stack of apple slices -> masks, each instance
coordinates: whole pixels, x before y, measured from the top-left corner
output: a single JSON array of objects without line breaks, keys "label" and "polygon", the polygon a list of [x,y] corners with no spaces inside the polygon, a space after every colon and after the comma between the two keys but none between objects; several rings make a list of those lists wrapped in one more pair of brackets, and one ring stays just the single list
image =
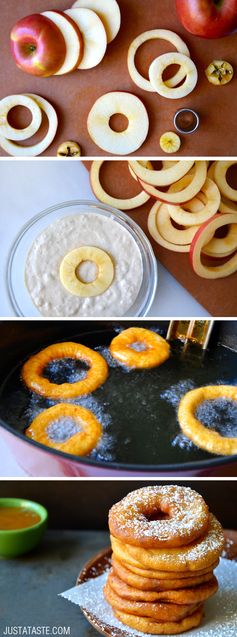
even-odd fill
[{"label": "stack of apple slices", "polygon": [[98,65],[104,57],[107,48],[107,44],[113,40],[119,31],[121,20],[119,7],[116,0],[76,0],[72,8],[62,11],[51,10],[28,16],[18,21],[11,30],[11,51],[17,66],[22,70],[30,74],[42,77],[66,74],[76,69],[83,70],[90,69]]},{"label": "stack of apple slices", "polygon": [[[164,248],[174,252],[189,253],[191,264],[195,273],[203,278],[212,279],[222,278],[228,276],[237,270],[237,190],[229,186],[226,179],[227,169],[237,161],[217,161],[211,164],[208,170],[208,162],[200,160],[188,160],[166,161],[162,162],[162,169],[154,170],[151,161],[140,161],[130,160],[128,166],[131,174],[139,183],[141,187],[141,193],[130,200],[116,199],[109,196],[101,186],[99,175],[100,169],[103,162],[93,162],[91,169],[91,185],[94,193],[101,202],[116,206],[124,210],[128,210],[143,204],[151,197],[155,200],[148,217],[148,230],[155,241]],[[227,228],[226,236],[220,237],[216,236],[217,229]],[[204,257],[208,258],[208,263],[203,262]]]}]

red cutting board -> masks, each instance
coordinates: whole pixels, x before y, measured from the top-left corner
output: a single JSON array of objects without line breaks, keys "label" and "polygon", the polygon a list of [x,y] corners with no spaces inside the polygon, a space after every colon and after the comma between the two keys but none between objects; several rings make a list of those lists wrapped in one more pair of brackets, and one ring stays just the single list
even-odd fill
[{"label": "red cutting board", "polygon": [[[121,9],[122,21],[121,29],[117,37],[108,47],[105,58],[99,66],[87,71],[76,71],[66,76],[45,78],[38,78],[28,75],[17,68],[10,54],[10,31],[15,22],[26,15],[51,9],[63,10],[70,7],[73,0],[22,0],[1,0],[0,39],[1,62],[0,67],[0,97],[17,93],[36,93],[47,99],[55,106],[59,119],[58,131],[54,141],[44,154],[55,156],[60,143],[70,138],[80,143],[84,156],[102,156],[106,154],[96,146],[89,137],[86,125],[88,113],[97,98],[106,92],[120,90],[132,92],[142,99],[148,111],[150,122],[149,134],[146,141],[136,154],[146,156],[159,156],[163,154],[159,145],[159,139],[162,133],[173,128],[173,117],[176,110],[181,107],[191,107],[197,110],[201,118],[200,129],[192,135],[182,136],[182,145],[178,156],[222,156],[237,155],[237,72],[231,83],[218,88],[210,84],[205,77],[204,70],[213,59],[225,59],[236,65],[237,33],[218,40],[204,40],[191,35],[183,29],[177,17],[174,0],[118,0]],[[198,68],[199,80],[196,89],[184,99],[172,100],[163,98],[154,93],[145,92],[132,82],[127,69],[127,53],[129,45],[136,36],[143,32],[155,28],[163,28],[175,31],[184,39]],[[154,41],[143,45],[137,55],[137,62],[139,70],[146,74],[152,60],[160,54],[173,50],[172,46],[163,41]],[[13,117],[12,121],[22,125],[26,124],[25,116],[22,111]],[[47,130],[45,121],[39,134],[26,143],[32,144]],[[5,155],[4,151],[0,150],[0,155]]]},{"label": "red cutting board", "polygon": [[[223,279],[213,280],[208,280],[201,278],[194,273],[189,262],[189,256],[185,254],[172,252],[161,247],[153,240],[148,232],[147,225],[147,218],[154,201],[152,199],[144,205],[128,213],[144,230],[152,244],[156,257],[190,294],[214,317],[237,317],[237,273]],[[110,161],[106,160],[103,165],[100,172],[101,182],[106,191],[110,194],[116,197],[125,198],[131,197],[139,192],[139,186],[131,176],[128,170],[127,161]],[[237,188],[237,169],[231,173],[231,184]],[[177,316],[185,315],[185,307],[177,307],[176,312]],[[89,171],[91,162],[85,160],[84,163]]]}]

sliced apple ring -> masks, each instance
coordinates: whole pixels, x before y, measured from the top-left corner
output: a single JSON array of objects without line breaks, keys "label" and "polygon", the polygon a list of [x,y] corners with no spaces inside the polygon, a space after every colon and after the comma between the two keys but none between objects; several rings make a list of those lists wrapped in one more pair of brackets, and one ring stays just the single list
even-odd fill
[{"label": "sliced apple ring", "polygon": [[190,250],[190,258],[193,269],[196,274],[203,278],[210,279],[224,278],[232,274],[237,271],[237,252],[226,262],[224,264],[216,266],[207,266],[203,264],[202,265],[201,256],[203,249],[213,238],[217,229],[226,225],[233,224],[237,224],[237,213],[233,214],[217,214],[200,227],[195,236],[192,242]]},{"label": "sliced apple ring", "polygon": [[[0,102],[0,135],[10,140],[19,141],[28,139],[32,136],[39,130],[42,120],[42,111],[36,102],[31,98],[21,94],[19,95],[13,95],[3,98]],[[16,129],[9,124],[8,117],[10,110],[17,106],[24,106],[31,112],[32,120],[28,126],[23,129]]]},{"label": "sliced apple ring", "polygon": [[207,176],[214,181],[215,181],[215,171],[216,161],[214,161],[209,167],[208,169]]},{"label": "sliced apple ring", "polygon": [[[149,67],[149,76],[151,84],[156,92],[160,95],[169,99],[179,99],[185,97],[193,91],[197,83],[198,77],[197,69],[193,61],[184,54],[175,52],[164,54],[156,58]],[[181,86],[168,86],[166,82],[162,78],[164,72],[168,66],[173,65],[171,64],[179,65],[183,71],[185,76],[185,80]]]},{"label": "sliced apple ring", "polygon": [[220,205],[219,210],[222,213],[228,213],[237,212],[237,203],[234,202],[222,196]]},{"label": "sliced apple ring", "polygon": [[116,0],[103,0],[103,2],[100,0],[75,0],[77,1],[73,4],[73,8],[86,8],[94,11],[98,15],[104,26],[106,31],[107,41],[109,43],[115,38],[118,33],[120,29],[121,23],[121,18],[120,9],[118,4]]},{"label": "sliced apple ring", "polygon": [[91,167],[90,174],[90,178],[91,186],[95,196],[102,202],[106,204],[117,208],[121,210],[128,210],[136,208],[142,205],[148,201],[150,196],[142,190],[138,195],[127,199],[120,199],[109,195],[103,188],[100,181],[100,170],[104,160],[100,161],[93,161]]},{"label": "sliced apple ring", "polygon": [[[99,248],[90,246],[83,246],[73,250],[66,255],[62,261],[60,267],[60,279],[62,284],[71,294],[82,297],[90,297],[100,295],[106,291],[111,284],[114,278],[114,266],[111,257],[103,250]],[[97,274],[95,279],[89,283],[81,281],[76,272],[81,263],[87,261],[93,262],[97,267]]]},{"label": "sliced apple ring", "polygon": [[182,245],[173,243],[164,239],[159,229],[157,224],[158,214],[161,208],[166,205],[159,202],[155,202],[149,214],[148,219],[148,228],[149,232],[155,241],[161,246],[173,252],[188,253],[190,249],[190,244],[186,245]]},{"label": "sliced apple ring", "polygon": [[129,164],[131,168],[138,178],[151,185],[164,187],[172,184],[180,179],[190,171],[193,166],[195,162],[194,160],[183,160],[171,161],[167,160],[162,162],[162,168],[159,170],[152,170],[141,161],[131,160]]},{"label": "sliced apple ring", "polygon": [[39,142],[31,146],[24,146],[15,143],[1,136],[0,137],[0,146],[9,154],[13,156],[30,157],[39,155],[45,151],[52,142],[55,136],[57,129],[58,124],[58,120],[56,112],[54,108],[48,101],[41,97],[37,95],[33,94],[27,94],[25,95],[35,101],[38,106],[44,111],[48,118],[49,126],[48,131],[44,138]]},{"label": "sliced apple ring", "polygon": [[[152,164],[150,160],[141,160],[140,163],[145,167],[150,170],[153,170],[153,168]],[[135,173],[132,169],[130,164],[128,161],[128,168],[131,175],[138,183],[138,179]]]},{"label": "sliced apple ring", "polygon": [[[135,61],[136,54],[141,45],[150,40],[156,39],[168,41],[170,43],[181,53],[188,57],[190,56],[188,48],[183,40],[175,33],[169,30],[163,29],[153,29],[155,30],[146,31],[135,38],[130,45],[128,52],[128,56],[127,61],[129,74],[134,83],[145,91],[156,92],[150,81],[141,75],[136,68]],[[185,78],[186,72],[179,68],[179,71],[170,79],[166,81],[167,86],[171,87],[176,86]]]},{"label": "sliced apple ring", "polygon": [[[96,145],[103,150],[112,154],[119,155],[128,155],[141,147],[147,136],[149,127],[149,121],[147,112],[145,107],[140,99],[131,93],[119,91],[107,93],[96,100],[89,114],[87,122],[88,133]],[[125,115],[128,120],[128,125],[126,129],[120,132],[113,131],[110,125],[110,118],[116,113]]]},{"label": "sliced apple ring", "polygon": [[181,185],[181,190],[177,192],[164,192],[153,186],[148,184],[141,179],[139,181],[143,189],[149,194],[156,199],[163,202],[176,205],[183,204],[192,199],[199,193],[206,180],[207,168],[206,161],[198,160],[195,164],[194,172],[192,172],[192,179],[190,183],[184,189]]},{"label": "sliced apple ring", "polygon": [[[203,223],[209,219],[214,216],[219,209],[220,201],[220,192],[215,182],[208,178],[207,178],[200,191],[206,196],[207,201],[199,212],[189,212],[180,206],[168,204],[169,213],[172,219],[177,223],[181,225],[188,226],[199,225]],[[174,192],[174,188],[170,187],[169,191]],[[185,183],[185,178],[183,178],[183,182]]]},{"label": "sliced apple ring", "polygon": [[186,227],[182,229],[178,229],[173,226],[169,211],[167,204],[162,204],[157,211],[157,215],[156,222],[158,230],[164,239],[168,241],[173,244],[186,246],[191,244],[192,240],[196,233],[199,227],[199,225],[191,227]]},{"label": "sliced apple ring", "polygon": [[82,34],[84,45],[83,54],[80,62],[77,66],[77,69],[84,70],[92,68],[98,65],[104,57],[107,46],[107,41],[106,32],[103,23],[96,13],[90,9],[86,8],[73,8],[63,12],[67,15],[75,22]]},{"label": "sliced apple ring", "polygon": [[63,12],[51,10],[52,11],[46,11],[41,14],[46,17],[56,24],[56,25],[62,34],[64,38],[66,46],[66,54],[65,59],[61,67],[54,75],[61,75],[69,73],[77,68],[82,58],[83,52],[83,41],[81,33],[76,23],[72,20],[70,16],[65,15]]},{"label": "sliced apple ring", "polygon": [[237,224],[230,224],[228,227],[228,231],[226,236],[222,238],[215,237],[203,248],[202,252],[207,255],[213,257],[225,257],[229,256],[235,252],[237,248]]},{"label": "sliced apple ring", "polygon": [[218,186],[222,195],[233,201],[237,201],[237,189],[232,188],[227,182],[226,178],[226,174],[229,168],[233,165],[237,164],[237,161],[225,161],[217,161],[215,167],[214,175],[216,183]]}]

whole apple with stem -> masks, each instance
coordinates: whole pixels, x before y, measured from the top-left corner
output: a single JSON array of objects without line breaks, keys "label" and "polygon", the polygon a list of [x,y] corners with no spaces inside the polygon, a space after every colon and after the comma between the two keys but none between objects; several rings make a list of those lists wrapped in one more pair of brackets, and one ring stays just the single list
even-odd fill
[{"label": "whole apple with stem", "polygon": [[181,22],[186,29],[188,31],[194,35],[209,39],[214,38],[219,38],[227,35],[233,32],[237,27],[237,0],[176,0],[176,8]]},{"label": "whole apple with stem", "polygon": [[40,14],[33,14],[18,21],[12,29],[10,37],[11,39],[11,51],[14,59],[18,67],[27,73],[37,76],[46,77],[50,76],[57,72],[63,64],[66,54],[66,45],[62,34],[56,25],[48,18]]}]

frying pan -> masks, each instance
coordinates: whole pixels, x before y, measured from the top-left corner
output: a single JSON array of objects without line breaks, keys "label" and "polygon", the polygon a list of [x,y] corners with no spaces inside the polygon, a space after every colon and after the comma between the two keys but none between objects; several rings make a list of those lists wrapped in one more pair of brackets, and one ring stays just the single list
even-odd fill
[{"label": "frying pan", "polygon": [[[216,321],[207,352],[192,344],[185,352],[180,341],[172,342],[172,354],[169,360],[159,367],[152,370],[125,370],[111,359],[109,377],[105,384],[90,396],[81,398],[78,402],[93,410],[104,426],[104,432],[101,444],[89,457],[76,457],[41,445],[25,437],[24,430],[39,411],[50,406],[52,402],[29,392],[23,385],[20,378],[20,372],[23,362],[33,353],[50,344],[60,341],[74,340],[97,349],[108,359],[108,346],[118,331],[134,324],[152,329],[166,337],[168,321],[65,321],[36,321],[14,321],[2,322],[0,344],[0,419],[1,433],[6,439],[18,462],[29,475],[108,476],[151,475],[197,475],[204,472],[215,471],[218,466],[236,462],[237,456],[222,457],[203,451],[182,436],[177,420],[176,410],[181,396],[190,389],[201,385],[218,383],[237,384],[237,321]],[[73,372],[69,364],[70,372],[63,367],[63,362],[44,371],[55,382],[69,379],[64,375]],[[235,407],[232,414],[227,414],[227,419],[231,419],[232,435],[236,435],[234,427],[236,414]],[[214,414],[207,411],[204,415],[209,426]],[[78,373],[78,369],[74,369],[73,373]]]}]

